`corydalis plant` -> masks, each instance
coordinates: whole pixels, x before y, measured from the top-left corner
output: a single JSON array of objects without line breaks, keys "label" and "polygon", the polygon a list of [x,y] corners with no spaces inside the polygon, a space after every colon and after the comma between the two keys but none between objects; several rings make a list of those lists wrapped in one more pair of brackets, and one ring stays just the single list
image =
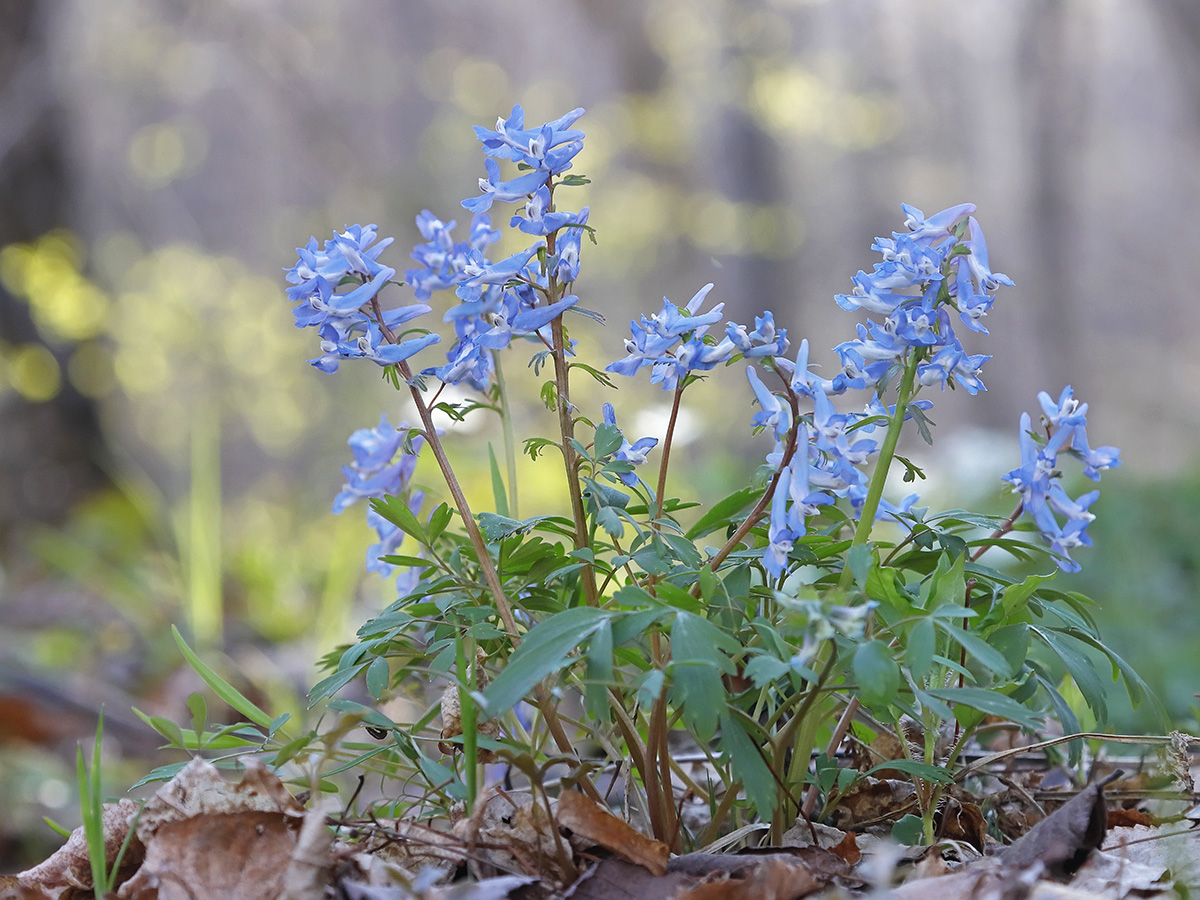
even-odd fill
[{"label": "corydalis plant", "polygon": [[[1008,519],[959,511],[931,514],[914,494],[894,503],[883,499],[884,481],[897,461],[911,482],[923,474],[895,451],[906,423],[931,440],[924,389],[984,391],[980,370],[990,357],[970,352],[956,332],[986,335],[983,322],[1007,276],[991,271],[986,241],[968,203],[927,216],[906,204],[905,229],[872,245],[883,258],[835,300],[844,309],[869,315],[835,351],[841,366],[825,379],[766,310],[751,325],[726,320],[708,284],[681,306],[670,301],[632,322],[624,357],[606,366],[616,376],[648,375],[673,397],[664,435],[626,438],[615,403],[590,418],[571,401],[571,376],[581,371],[610,388],[614,382],[582,361],[563,321],[571,313],[595,320],[575,292],[590,210],[560,210],[561,191],[588,181],[569,172],[583,145],[579,110],[529,129],[519,106],[493,129],[475,129],[487,157],[479,194],[462,202],[473,215],[465,240],[428,210],[416,218],[423,239],[404,278],[415,301],[385,308],[382,288],[397,284],[374,226],[346,228],[320,247],[311,239],[288,274],[298,326],[318,328],[322,353],[312,364],[331,373],[346,359],[370,359],[413,398],[419,423],[355,432],[347,481],[334,509],[368,498],[383,566],[399,567],[398,597],[328,663],[333,670],[310,695],[320,701],[361,675],[376,699],[406,680],[457,680],[462,734],[446,734],[441,746],[463,747],[456,772],[427,755],[437,736],[393,722],[394,764],[423,776],[433,796],[474,802],[479,748],[501,753],[528,774],[554,758],[570,763],[570,783],[598,799],[598,769],[629,760],[632,806],[653,833],[674,846],[705,843],[722,827],[756,814],[780,833],[801,812],[826,810],[860,773],[837,774],[831,757],[854,719],[870,735],[899,733],[902,714],[922,723],[928,740],[922,749],[898,740],[905,758],[888,762],[913,776],[928,837],[948,770],[986,714],[1034,729],[1050,709],[1069,730],[1074,718],[1053,674],[1065,668],[1100,713],[1104,702],[1081,644],[1111,655],[1137,698],[1138,679],[1099,640],[1077,595],[1057,592],[1044,574],[1018,579],[980,561],[991,547],[1028,559],[1035,550],[1013,533],[1020,512],[1028,513],[1064,569],[1074,565],[1065,552],[1083,542],[1093,494],[1071,501],[1058,480],[1057,455],[1077,454],[1091,477],[1119,463],[1114,448],[1091,449],[1069,389],[1057,404],[1042,400],[1050,433],[1042,440],[1023,419],[1022,466],[1006,476],[1022,502]],[[763,477],[684,518],[692,498],[674,496],[669,477],[674,430],[686,391],[742,360],[754,428],[773,436]],[[531,456],[553,447],[563,462],[563,509],[524,519],[517,514],[514,438],[501,352],[531,347],[535,370],[548,363],[542,398],[554,413],[558,434],[525,438]],[[503,424],[507,482],[493,459],[494,511],[473,513],[430,415],[439,409],[456,418],[497,410]],[[441,292],[454,292],[441,317],[455,335],[445,359],[414,371],[409,363],[439,339],[416,324]],[[451,500],[427,511],[409,482],[417,451],[433,454]],[[717,775],[699,785],[669,751],[668,734],[687,729]],[[521,204],[508,227],[533,242],[497,262],[485,255],[500,236],[488,214],[499,203]],[[708,804],[713,821],[705,833],[688,834],[679,816],[678,784]],[[445,385],[467,386],[485,395],[477,404],[441,401]],[[581,697],[586,719],[567,721],[557,710],[565,693]],[[470,725],[479,716],[502,723],[499,742]],[[953,721],[956,739],[948,752],[932,738]],[[418,546],[410,555],[396,553],[408,537]],[[657,477],[640,477],[657,454]],[[516,712],[529,700],[534,718]],[[580,754],[580,737],[597,752]]]}]

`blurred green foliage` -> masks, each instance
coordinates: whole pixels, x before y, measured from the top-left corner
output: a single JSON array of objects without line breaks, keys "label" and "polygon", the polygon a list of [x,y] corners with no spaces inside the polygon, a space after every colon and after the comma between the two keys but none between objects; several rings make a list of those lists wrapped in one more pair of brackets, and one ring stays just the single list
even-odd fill
[{"label": "blurred green foliage", "polygon": [[[1080,555],[1083,571],[1057,579],[1064,589],[1079,590],[1096,600],[1095,617],[1101,632],[1153,687],[1173,721],[1186,731],[1197,728],[1192,711],[1197,705],[1196,694],[1200,689],[1200,535],[1200,473],[1192,472],[1159,480],[1135,481],[1118,477],[1107,480],[1096,510],[1097,518],[1088,529],[1096,547]],[[1114,727],[1132,733],[1160,727],[1149,704],[1133,711],[1119,701],[1119,690],[1112,691]]]}]

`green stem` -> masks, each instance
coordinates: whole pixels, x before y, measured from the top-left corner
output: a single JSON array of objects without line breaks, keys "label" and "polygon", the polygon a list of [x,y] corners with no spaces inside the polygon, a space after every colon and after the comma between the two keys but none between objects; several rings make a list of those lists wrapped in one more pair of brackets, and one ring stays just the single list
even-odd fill
[{"label": "green stem", "polygon": [[[574,436],[574,422],[571,412],[569,377],[569,369],[566,358],[565,329],[560,315],[551,322],[552,339],[551,348],[554,365],[557,413],[566,478],[574,523],[574,548],[580,550],[590,546],[586,516],[579,480],[579,458],[572,444]],[[589,563],[581,570],[586,602],[592,606],[597,605],[598,595],[594,568]],[[554,272],[549,272],[547,303],[557,302],[562,292]],[[556,234],[552,232],[547,237],[546,256],[554,255]]]},{"label": "green stem", "polygon": [[[669,459],[673,441],[673,436],[680,406],[683,388],[683,383],[679,382],[675,390],[667,429],[664,439],[656,492],[656,510],[654,518],[655,522],[661,518],[664,500]],[[658,525],[654,524],[654,529],[658,531]]]},{"label": "green stem", "polygon": [[477,711],[469,692],[477,685],[475,649],[474,641],[459,633],[456,637],[456,661],[459,678],[459,706],[463,745],[463,768],[466,791],[465,810],[468,818],[474,808],[477,795],[478,754],[477,745]]},{"label": "green stem", "polygon": [[503,373],[499,354],[493,354],[500,407],[500,416],[502,425],[508,490],[509,516],[519,520],[515,438],[512,420],[512,412],[507,383]]},{"label": "green stem", "polygon": [[[910,354],[899,383],[897,401],[880,450],[852,543],[856,545],[866,544],[869,540],[890,467],[904,422],[908,405],[913,393],[917,366],[923,356],[920,350],[913,350]],[[842,571],[839,586],[842,590],[848,588],[853,578],[851,569],[847,565]]]}]

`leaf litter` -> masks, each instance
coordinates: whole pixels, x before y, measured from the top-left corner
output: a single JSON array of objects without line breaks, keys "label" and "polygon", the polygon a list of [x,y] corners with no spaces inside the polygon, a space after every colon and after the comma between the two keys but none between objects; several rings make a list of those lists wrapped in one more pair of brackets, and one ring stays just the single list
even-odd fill
[{"label": "leaf litter", "polygon": [[[1146,809],[1111,807],[1105,789],[1121,795],[1146,782],[1140,774],[1123,781],[1117,770],[1085,786],[1005,847],[985,833],[980,805],[962,793],[950,796],[939,812],[940,840],[931,847],[903,847],[888,839],[886,829],[860,824],[873,818],[897,818],[909,803],[909,793],[888,779],[865,779],[860,799],[848,794],[843,828],[801,820],[784,835],[783,846],[717,853],[697,852],[671,857],[667,845],[647,837],[610,810],[573,790],[556,797],[492,788],[481,794],[473,814],[441,827],[410,821],[346,820],[332,797],[318,800],[306,809],[275,774],[248,757],[240,781],[227,780],[214,766],[197,757],[143,806],[127,799],[104,806],[103,824],[109,865],[130,830],[134,829],[117,883],[119,900],[190,900],[197,897],[245,900],[507,900],[849,900],[860,896],[890,900],[1042,900],[1099,897],[1112,899],[1190,897],[1200,884],[1200,836],[1195,813],[1181,813],[1162,823]],[[0,877],[0,900],[79,900],[93,895],[88,852],[81,827],[48,860],[18,875]],[[1027,821],[1040,816],[1033,783],[1016,791],[1027,800]],[[1190,777],[1176,777],[1181,797],[1195,802]]]}]

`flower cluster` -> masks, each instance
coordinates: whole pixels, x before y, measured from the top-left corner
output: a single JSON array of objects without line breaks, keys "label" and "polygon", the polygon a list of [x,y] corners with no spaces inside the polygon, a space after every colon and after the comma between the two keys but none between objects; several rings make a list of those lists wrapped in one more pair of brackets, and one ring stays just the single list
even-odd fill
[{"label": "flower cluster", "polygon": [[718,343],[708,336],[710,329],[722,319],[723,303],[718,303],[705,313],[698,311],[713,286],[711,282],[699,290],[682,309],[664,297],[661,311],[631,323],[631,338],[625,341],[627,356],[607,366],[606,370],[630,377],[643,367],[651,366],[651,382],[661,384],[664,390],[675,390],[691,372],[709,370],[739,354],[747,358],[781,355],[789,348],[785,329],[776,329],[772,313],[768,311],[756,319],[756,328],[750,332],[734,321],[726,324],[725,335]]},{"label": "flower cluster", "polygon": [[[428,300],[433,290],[453,289],[460,302],[445,313],[445,321],[454,325],[456,338],[444,365],[422,371],[452,385],[465,382],[478,390],[486,390],[495,367],[493,353],[508,346],[515,337],[534,337],[579,300],[576,295],[564,295],[560,287],[575,282],[579,272],[582,231],[586,230],[589,211],[586,207],[577,213],[556,210],[553,192],[583,146],[584,132],[571,127],[584,112],[580,108],[537,128],[525,129],[523,108],[515,106],[508,120],[498,120],[495,130],[476,127],[476,133],[484,148],[487,177],[479,179],[480,196],[462,201],[462,206],[473,213],[470,238],[456,243],[451,235],[455,222],[444,223],[425,210],[416,222],[427,242],[414,248],[412,256],[421,267],[405,271],[405,281],[414,287],[418,300]],[[509,226],[539,238],[530,247],[495,263],[484,255],[485,248],[500,237],[486,214],[496,202],[525,202],[524,213],[512,216]],[[522,174],[503,181],[498,158],[517,164]]]},{"label": "flower cluster", "polygon": [[319,250],[315,236],[302,248],[297,248],[298,262],[286,272],[288,298],[297,304],[293,311],[296,327],[317,327],[323,355],[309,362],[323,372],[336,372],[341,359],[366,358],[384,367],[397,363],[441,340],[434,333],[398,343],[386,341],[383,335],[430,311],[430,306],[419,303],[381,311],[376,298],[381,288],[395,276],[395,270],[379,263],[378,256],[394,240],[388,237],[376,243],[376,225],[354,225],[328,239]]},{"label": "flower cluster", "polygon": [[1090,448],[1086,432],[1087,404],[1074,399],[1072,386],[1066,386],[1056,403],[1046,392],[1039,392],[1038,399],[1043,411],[1042,421],[1047,430],[1047,438],[1041,442],[1033,431],[1029,413],[1023,413],[1020,422],[1021,466],[1003,477],[1021,497],[1023,512],[1032,518],[1040,533],[1060,559],[1060,567],[1067,571],[1078,571],[1079,565],[1068,555],[1071,549],[1092,544],[1085,528],[1095,518],[1089,509],[1100,493],[1094,490],[1075,499],[1071,498],[1061,486],[1062,473],[1058,469],[1058,455],[1064,452],[1082,461],[1084,474],[1094,481],[1100,481],[1100,471],[1120,466],[1119,449],[1109,446]]},{"label": "flower cluster", "polygon": [[[850,386],[860,389],[883,378],[891,366],[913,348],[925,348],[926,358],[916,371],[920,384],[945,386],[950,377],[971,394],[985,389],[979,375],[989,356],[967,354],[954,332],[949,309],[957,310],[960,321],[971,330],[987,334],[981,320],[991,308],[997,287],[1014,283],[1005,275],[990,271],[986,241],[974,217],[974,204],[961,204],[926,218],[919,209],[903,203],[909,233],[893,233],[892,238],[877,238],[872,247],[884,257],[870,275],[860,270],[853,279],[854,292],[835,296],[838,305],[847,310],[863,309],[885,317],[880,324],[870,320],[857,326],[858,338],[836,346]],[[965,214],[967,239],[963,241],[953,228]]]},{"label": "flower cluster", "polygon": [[[664,298],[663,310],[632,323],[625,356],[606,369],[626,376],[651,366],[651,381],[675,390],[689,374],[740,358],[760,359],[782,379],[783,395],[768,389],[752,366],[746,372],[759,407],[751,424],[772,431],[776,444],[766,461],[777,468],[764,565],[775,577],[783,572],[795,540],[806,534],[806,519],[841,496],[860,514],[869,490],[863,466],[880,448],[871,436],[878,422],[893,416],[896,408],[884,406],[876,387],[916,355],[915,387],[957,385],[972,393],[985,389],[978,375],[988,356],[967,354],[955,334],[951,319],[951,309],[970,330],[986,333],[981,321],[991,307],[998,286],[1013,283],[1006,275],[991,272],[984,236],[973,216],[975,206],[965,203],[927,217],[917,208],[903,204],[908,232],[877,239],[872,247],[884,257],[871,274],[861,271],[853,278],[854,292],[835,297],[843,310],[863,309],[884,319],[857,325],[858,338],[835,347],[843,368],[832,380],[810,371],[808,341],[802,341],[795,360],[788,359],[786,329],[777,329],[770,311],[757,318],[753,332],[731,321],[719,341],[708,333],[721,321],[723,304],[699,311],[712,285],[705,285],[682,310]],[[838,413],[830,398],[852,389],[872,391],[862,412]],[[911,494],[898,507],[881,500],[874,514],[892,516],[911,508],[917,497]],[[905,418],[920,414],[932,404],[912,399],[905,408]],[[799,413],[801,399],[811,404],[811,412]]]},{"label": "flower cluster", "polygon": [[[338,515],[356,501],[408,495],[408,507],[416,515],[424,500],[424,493],[417,490],[409,491],[411,480],[424,439],[421,435],[412,436],[406,450],[410,428],[404,423],[396,427],[389,426],[386,414],[381,417],[378,427],[359,429],[353,433],[348,442],[353,454],[353,463],[342,468],[347,482],[334,500],[332,511]],[[376,532],[380,540],[367,549],[367,569],[389,578],[395,568],[379,558],[395,553],[405,534],[395,525],[368,507],[367,522]],[[415,578],[416,570],[407,567],[406,572]]]}]

